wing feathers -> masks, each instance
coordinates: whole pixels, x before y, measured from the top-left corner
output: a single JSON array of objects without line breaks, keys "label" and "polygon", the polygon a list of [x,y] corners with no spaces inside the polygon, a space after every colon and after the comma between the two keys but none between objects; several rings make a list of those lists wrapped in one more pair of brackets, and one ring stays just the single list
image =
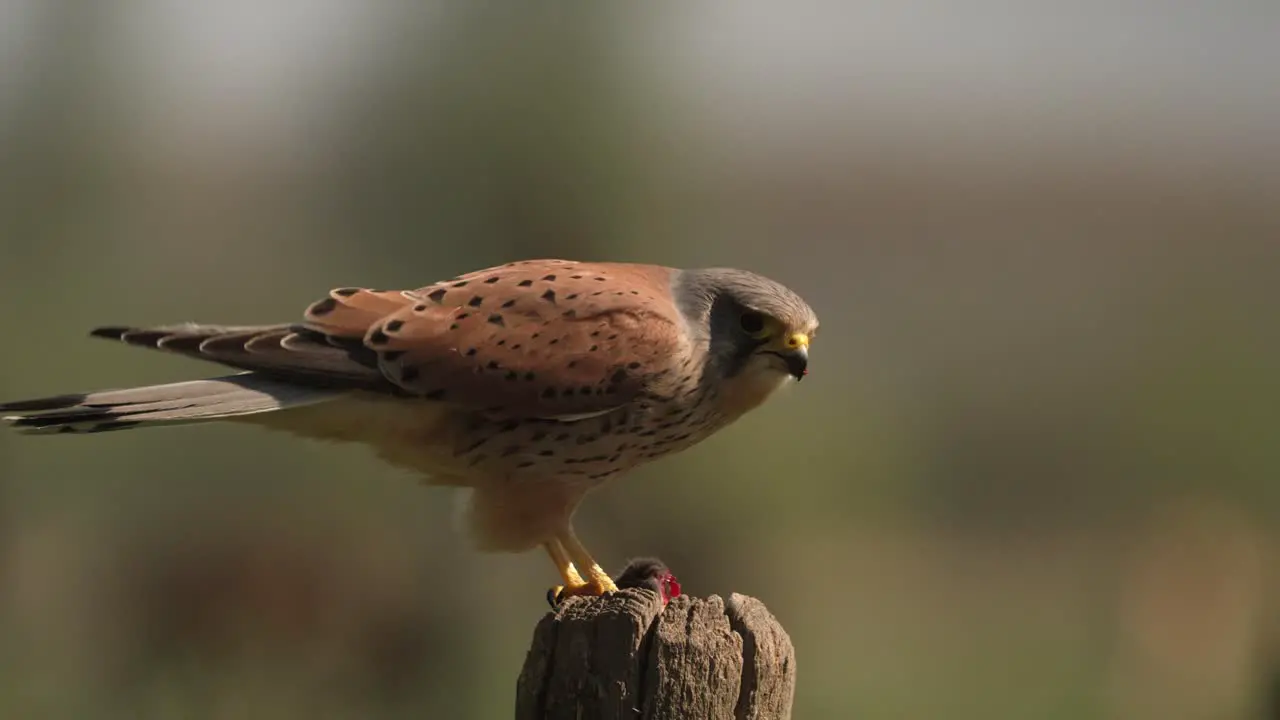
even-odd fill
[{"label": "wing feathers", "polygon": [[[413,396],[498,415],[549,418],[589,418],[644,396],[656,379],[684,368],[690,350],[669,293],[670,270],[660,267],[551,260],[516,263],[473,273],[407,292],[338,287],[306,309],[303,323],[253,326],[228,326],[188,323],[156,327],[111,326],[94,329],[91,335],[211,361],[262,375],[263,382],[279,382],[300,392],[362,390],[397,396]],[[219,400],[214,386],[200,386],[200,401],[194,405],[181,405],[187,399],[129,395],[127,412],[106,414],[160,421],[259,411],[259,401],[244,395]],[[10,409],[69,413],[80,419],[102,415],[78,400],[64,409],[58,404],[77,395],[12,404]],[[49,427],[70,423],[74,417],[47,417]],[[149,389],[152,394],[180,391]]]},{"label": "wing feathers", "polygon": [[220,378],[54,397],[0,404],[0,412],[16,412],[29,414],[4,417],[5,421],[25,433],[88,433],[129,428],[144,424],[164,423],[175,424],[207,421],[308,405],[336,398],[337,394],[268,378],[252,373],[245,373]]},{"label": "wing feathers", "polygon": [[398,393],[400,389],[385,380],[378,366],[376,354],[358,343],[344,342],[332,343],[324,336],[301,325],[228,326],[186,323],[150,328],[109,327],[95,329],[90,333],[97,337],[116,339],[131,345],[163,350],[218,363],[240,369],[258,371],[308,384],[337,388],[345,387]]}]

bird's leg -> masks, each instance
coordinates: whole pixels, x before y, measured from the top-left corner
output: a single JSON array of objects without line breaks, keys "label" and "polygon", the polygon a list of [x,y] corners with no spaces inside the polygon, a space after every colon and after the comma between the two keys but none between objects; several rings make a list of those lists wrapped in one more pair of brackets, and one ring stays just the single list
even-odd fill
[{"label": "bird's leg", "polygon": [[[584,569],[586,578],[575,583],[566,578],[566,586],[559,588],[553,588],[549,595],[557,599],[572,595],[582,595],[599,596],[617,592],[618,588],[607,572],[598,565],[578,539],[570,527],[558,535],[553,542],[558,544],[559,550],[572,560],[572,564]],[[553,553],[553,560],[557,559]]]},{"label": "bird's leg", "polygon": [[[584,586],[586,583],[576,569],[572,560],[559,540],[554,538],[547,541],[543,545],[566,585],[570,587]],[[558,592],[562,588],[558,586],[554,591]]]},{"label": "bird's leg", "polygon": [[580,594],[587,584],[576,569],[572,560],[559,539],[554,538],[547,541],[543,545],[560,574],[565,584],[552,587],[547,591],[547,602],[553,609],[557,607],[564,597],[571,594]]}]

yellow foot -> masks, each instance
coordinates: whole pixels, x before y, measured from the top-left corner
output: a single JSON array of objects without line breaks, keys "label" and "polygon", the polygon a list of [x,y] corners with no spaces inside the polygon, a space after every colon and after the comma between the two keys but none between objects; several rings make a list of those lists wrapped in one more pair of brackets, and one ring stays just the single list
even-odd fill
[{"label": "yellow foot", "polygon": [[617,592],[618,588],[612,579],[599,567],[595,565],[588,574],[589,579],[583,582],[562,586],[556,586],[548,590],[547,599],[553,610],[569,596],[604,596]]}]

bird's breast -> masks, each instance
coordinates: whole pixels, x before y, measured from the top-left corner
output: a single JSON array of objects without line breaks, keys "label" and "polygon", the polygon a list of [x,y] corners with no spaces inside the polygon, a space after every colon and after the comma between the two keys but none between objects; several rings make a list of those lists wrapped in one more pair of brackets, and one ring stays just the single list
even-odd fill
[{"label": "bird's breast", "polygon": [[496,420],[477,423],[457,440],[455,451],[456,461],[474,474],[490,478],[557,477],[587,485],[595,485],[645,463],[683,450],[704,439],[721,426],[720,416],[712,411],[704,391],[686,392],[666,396],[652,395],[638,399],[609,413],[572,421],[549,419]]}]

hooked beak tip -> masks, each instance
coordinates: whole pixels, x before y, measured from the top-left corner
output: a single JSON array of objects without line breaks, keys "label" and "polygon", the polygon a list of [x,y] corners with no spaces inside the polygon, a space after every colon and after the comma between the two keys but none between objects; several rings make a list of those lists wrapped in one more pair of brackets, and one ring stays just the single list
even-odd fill
[{"label": "hooked beak tip", "polygon": [[799,347],[780,354],[786,362],[788,372],[798,381],[802,380],[808,373],[807,367],[808,363],[808,352],[807,347]]}]

